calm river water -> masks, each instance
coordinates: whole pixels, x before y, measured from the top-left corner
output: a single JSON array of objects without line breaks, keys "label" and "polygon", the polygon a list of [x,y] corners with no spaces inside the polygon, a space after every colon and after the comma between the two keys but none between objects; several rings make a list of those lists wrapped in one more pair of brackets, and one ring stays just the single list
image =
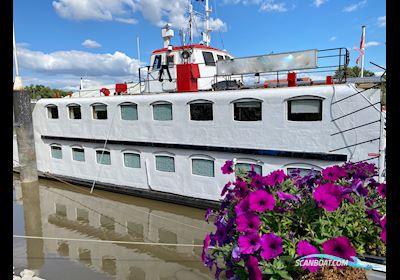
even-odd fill
[{"label": "calm river water", "polygon": [[[80,279],[90,280],[115,279],[155,280],[162,279],[213,279],[212,274],[200,261],[201,247],[190,246],[156,245],[147,243],[190,244],[201,245],[205,234],[213,230],[213,226],[204,222],[204,210],[97,190],[90,194],[89,188],[48,180],[40,180],[38,185],[21,185],[16,175],[14,179],[13,228],[13,262],[15,274],[18,275],[25,268],[35,270],[40,277],[47,280]],[[142,242],[147,244],[131,244],[123,242]]]}]

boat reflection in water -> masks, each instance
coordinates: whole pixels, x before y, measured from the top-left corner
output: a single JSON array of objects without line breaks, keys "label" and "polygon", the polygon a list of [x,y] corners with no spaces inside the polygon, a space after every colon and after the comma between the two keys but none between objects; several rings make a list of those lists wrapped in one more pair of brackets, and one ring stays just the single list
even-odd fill
[{"label": "boat reflection in water", "polygon": [[[19,263],[23,253],[17,248],[21,242],[21,238],[14,238],[14,264],[17,273],[24,268],[39,270],[40,277],[47,279],[72,279],[67,268],[73,264],[75,279],[211,279],[210,271],[200,262],[201,247],[189,246],[179,246],[179,244],[195,244],[201,245],[205,234],[214,228],[204,221],[204,210],[95,190],[93,194],[89,194],[89,189],[41,179],[38,185],[22,185],[14,178],[14,187],[16,203],[14,201],[14,235],[39,236],[46,237],[42,239],[26,239],[26,268]],[[177,246],[144,245],[120,243],[101,242],[106,240],[130,242],[159,243],[178,244]],[[23,205],[24,229],[17,230],[16,223],[22,223],[16,216],[21,204]],[[100,240],[95,242],[68,239]],[[50,260],[59,259],[64,261],[55,262]],[[45,239],[55,237],[59,239]]]}]

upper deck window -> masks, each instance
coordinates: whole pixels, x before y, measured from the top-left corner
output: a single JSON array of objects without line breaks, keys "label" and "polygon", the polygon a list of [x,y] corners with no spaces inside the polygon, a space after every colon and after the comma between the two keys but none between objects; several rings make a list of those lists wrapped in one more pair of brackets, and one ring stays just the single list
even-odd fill
[{"label": "upper deck window", "polygon": [[107,119],[107,105],[105,104],[100,103],[96,103],[91,105],[93,108],[93,119]]},{"label": "upper deck window", "polygon": [[322,121],[322,99],[310,98],[303,98],[299,99],[288,100],[288,120],[293,121]]},{"label": "upper deck window", "polygon": [[194,101],[190,102],[190,119],[196,121],[212,121],[213,119],[213,106],[212,102],[205,100],[196,100],[198,101]]},{"label": "upper deck window", "polygon": [[174,66],[175,62],[174,61],[174,57],[176,56],[172,55],[168,55],[167,58],[167,64],[169,68],[175,67]]},{"label": "upper deck window", "polygon": [[67,105],[69,112],[69,118],[72,119],[81,119],[81,106],[77,104],[71,104]]},{"label": "upper deck window", "polygon": [[156,55],[154,59],[153,66],[153,70],[157,70],[161,68],[162,56],[160,55]]},{"label": "upper deck window", "polygon": [[57,119],[59,118],[58,113],[58,107],[55,105],[47,105],[48,118],[53,119]]},{"label": "upper deck window", "polygon": [[138,120],[138,118],[137,105],[133,103],[127,102],[125,103],[120,104],[121,112],[121,119],[124,120]]},{"label": "upper deck window", "polygon": [[217,55],[217,60],[224,60],[224,56],[220,55]]},{"label": "upper deck window", "polygon": [[216,65],[215,62],[212,52],[205,52],[203,51],[202,53],[204,58],[205,64],[205,65],[210,66],[214,66]]},{"label": "upper deck window", "polygon": [[173,119],[172,110],[172,105],[171,103],[162,101],[163,102],[157,102],[152,104],[153,106],[153,119],[162,121],[171,120]]},{"label": "upper deck window", "polygon": [[239,121],[258,121],[262,120],[262,105],[260,100],[254,99],[240,99],[242,100],[235,101],[234,104],[234,120]]}]

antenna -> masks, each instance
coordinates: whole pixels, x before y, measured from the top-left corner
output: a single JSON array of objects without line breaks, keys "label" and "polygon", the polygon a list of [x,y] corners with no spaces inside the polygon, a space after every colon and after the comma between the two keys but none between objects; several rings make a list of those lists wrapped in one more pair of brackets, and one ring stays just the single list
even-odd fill
[{"label": "antenna", "polygon": [[140,46],[139,35],[137,38],[137,45],[138,59],[138,66],[140,69]]},{"label": "antenna", "polygon": [[189,6],[189,45],[192,45],[193,40],[192,23],[193,17],[192,19],[193,15],[193,6],[190,1]]},{"label": "antenna", "polygon": [[14,56],[15,64],[16,76],[19,76],[19,70],[18,66],[17,53],[16,45],[15,36],[14,25],[14,21],[13,24],[13,44]]},{"label": "antenna", "polygon": [[205,20],[206,18],[206,30],[203,34],[203,41],[205,42],[206,46],[209,46],[210,44],[211,39],[210,36],[210,32],[212,31],[210,27],[209,18],[211,10],[212,11],[209,7],[209,0],[206,0],[205,7],[205,11],[206,15]]}]

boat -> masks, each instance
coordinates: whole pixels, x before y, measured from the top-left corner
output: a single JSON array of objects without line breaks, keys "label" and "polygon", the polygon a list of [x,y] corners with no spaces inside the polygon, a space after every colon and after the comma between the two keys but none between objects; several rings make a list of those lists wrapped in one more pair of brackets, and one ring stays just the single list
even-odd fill
[{"label": "boat", "polygon": [[[266,175],[279,168],[289,173],[297,169],[303,174],[320,171],[326,167],[350,161],[375,163],[379,168],[378,181],[384,180],[382,175],[385,155],[385,118],[380,109],[381,95],[380,84],[385,81],[378,77],[360,78],[346,78],[346,69],[349,63],[349,52],[346,48],[316,49],[242,57],[235,57],[227,51],[212,47],[208,21],[211,10],[205,0],[206,29],[200,42],[193,42],[192,25],[188,29],[189,37],[181,30],[181,45],[171,45],[174,31],[168,23],[161,29],[164,46],[152,52],[149,65],[138,69],[139,81],[105,86],[97,89],[82,89],[64,98],[39,99],[34,106],[33,117],[37,163],[41,175],[102,189],[201,207],[217,205],[221,198],[221,191],[228,180],[234,178],[234,174],[221,174],[221,168],[227,160],[233,160],[236,167]],[[18,153],[14,144],[14,163],[18,166]],[[194,15],[189,4],[189,20]]]}]

